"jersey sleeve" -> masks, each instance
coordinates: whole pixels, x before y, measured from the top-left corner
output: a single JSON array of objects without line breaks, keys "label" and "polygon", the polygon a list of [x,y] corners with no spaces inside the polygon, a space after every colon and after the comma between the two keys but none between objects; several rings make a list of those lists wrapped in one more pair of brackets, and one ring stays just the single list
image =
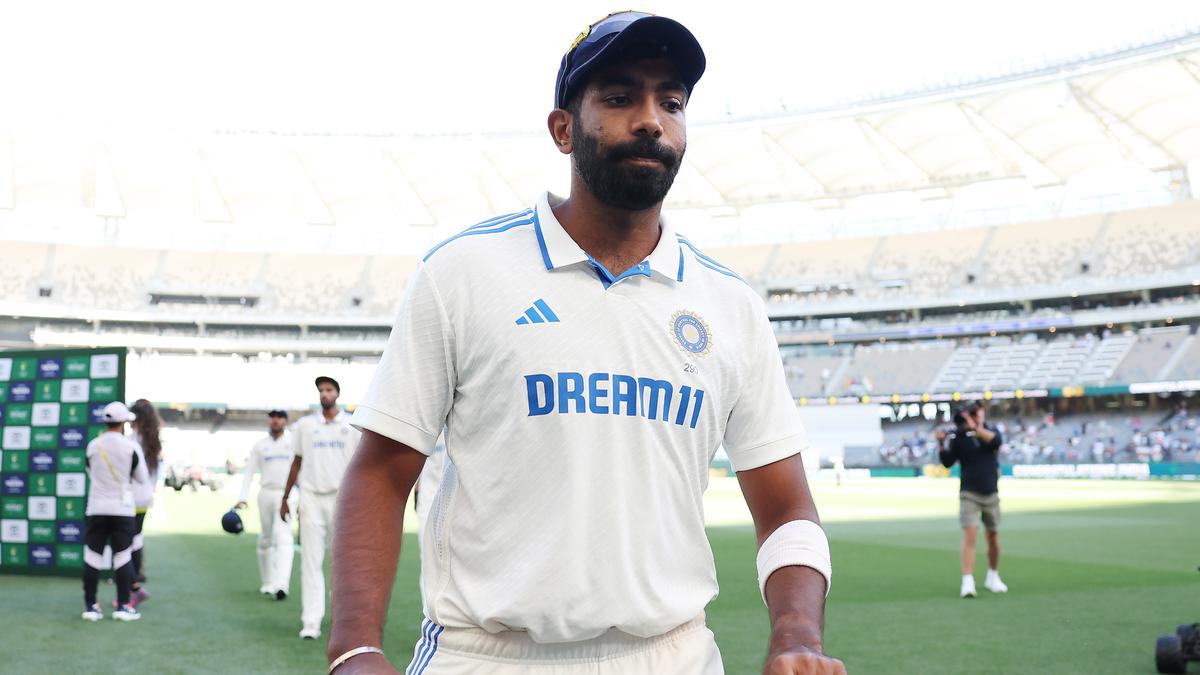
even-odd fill
[{"label": "jersey sleeve", "polygon": [[297,422],[291,431],[290,437],[291,441],[291,448],[292,452],[295,457],[303,457],[302,431],[301,427],[304,422],[303,418]]},{"label": "jersey sleeve", "polygon": [[243,471],[243,480],[241,489],[238,500],[242,502],[247,501],[250,491],[253,477],[259,470],[259,455],[261,454],[260,445],[256,444],[251,451]]},{"label": "jersey sleeve", "polygon": [[777,342],[764,311],[759,310],[751,327],[752,337],[749,342],[748,361],[740,386],[740,392],[729,417],[724,436],[724,444],[734,470],[739,471],[760,467],[794,455],[807,448],[808,439],[795,402],[788,388]]},{"label": "jersey sleeve", "polygon": [[417,271],[407,290],[379,365],[365,394],[354,413],[350,424],[361,430],[370,430],[429,455],[449,413],[456,385],[455,340],[451,318],[426,267],[422,266]]}]

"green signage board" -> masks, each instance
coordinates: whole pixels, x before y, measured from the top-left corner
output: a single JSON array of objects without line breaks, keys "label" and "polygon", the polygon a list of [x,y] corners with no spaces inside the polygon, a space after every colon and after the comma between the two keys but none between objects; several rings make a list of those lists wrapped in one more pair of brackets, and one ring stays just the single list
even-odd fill
[{"label": "green signage board", "polygon": [[86,443],[104,429],[92,412],[107,402],[125,399],[125,349],[104,348],[0,352],[0,552],[0,573],[77,575],[83,564],[82,536],[86,506]]}]

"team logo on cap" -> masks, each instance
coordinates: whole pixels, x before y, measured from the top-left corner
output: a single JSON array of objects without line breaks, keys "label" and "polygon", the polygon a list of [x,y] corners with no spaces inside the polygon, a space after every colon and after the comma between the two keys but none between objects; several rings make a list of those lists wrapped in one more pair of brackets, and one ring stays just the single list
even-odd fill
[{"label": "team logo on cap", "polygon": [[672,334],[678,346],[690,355],[703,357],[710,353],[712,344],[711,331],[706,322],[696,313],[686,310],[679,310],[671,317],[671,328]]}]

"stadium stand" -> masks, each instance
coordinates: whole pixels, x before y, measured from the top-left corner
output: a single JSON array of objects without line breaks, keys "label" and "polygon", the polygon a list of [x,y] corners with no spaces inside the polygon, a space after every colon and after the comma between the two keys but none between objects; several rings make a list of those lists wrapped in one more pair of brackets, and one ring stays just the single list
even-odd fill
[{"label": "stadium stand", "polygon": [[1168,206],[1113,213],[1094,258],[1092,269],[1099,276],[1114,278],[1164,269],[1181,268],[1200,263],[1200,201],[1188,201]]},{"label": "stadium stand", "polygon": [[[1200,460],[1200,415],[1182,409],[1156,419],[1134,411],[1015,417],[995,416],[989,418],[989,423],[1001,431],[1004,441],[1001,451],[1001,462],[1029,464],[1169,461],[1184,462]],[[936,444],[932,440],[933,422],[909,420],[884,426],[884,444],[879,449],[878,463],[898,465],[917,465],[937,462]]]},{"label": "stadium stand", "polygon": [[[862,278],[869,264],[869,252],[873,252],[879,244],[878,238],[849,240],[831,240],[780,244],[774,255],[768,259],[772,261],[761,275],[750,274],[777,281],[784,281],[831,284],[852,283]],[[735,271],[742,272],[735,267]]]},{"label": "stadium stand", "polygon": [[162,252],[156,280],[163,288],[184,292],[221,293],[245,292],[254,288],[264,274],[263,263],[266,256],[260,253],[223,252],[218,254],[211,252],[168,250]]},{"label": "stadium stand", "polygon": [[264,276],[269,292],[269,302],[277,312],[289,314],[314,314],[331,315],[346,314],[354,309],[350,295],[351,291],[360,281],[366,268],[366,258],[361,256],[301,255],[271,255],[266,262]]},{"label": "stadium stand", "polygon": [[968,268],[976,259],[984,243],[988,230],[984,228],[971,228],[933,235],[917,236],[896,235],[887,238],[881,247],[872,269],[873,277],[882,280],[905,280],[908,286],[902,292],[916,296],[937,295],[966,282]]},{"label": "stadium stand", "polygon": [[365,304],[366,311],[371,314],[391,317],[395,312],[404,289],[420,261],[418,257],[402,256],[375,256],[368,260],[365,281],[367,298]]},{"label": "stadium stand", "polygon": [[1123,383],[1159,381],[1164,374],[1164,365],[1168,363],[1175,352],[1181,348],[1189,334],[1189,327],[1179,326],[1144,329],[1138,332],[1136,340],[1116,369],[1110,381]]},{"label": "stadium stand", "polygon": [[58,244],[50,251],[52,284],[54,289],[54,300],[70,306],[123,310],[143,309],[147,307],[147,289],[158,268],[159,257],[156,251],[110,247],[101,249]]},{"label": "stadium stand", "polygon": [[37,296],[39,284],[47,281],[44,273],[48,248],[46,244],[22,242],[4,242],[0,247],[0,297],[27,300]]},{"label": "stadium stand", "polygon": [[809,355],[803,351],[788,350],[783,352],[785,373],[790,389],[796,397],[824,397],[829,386],[836,380],[846,361],[846,357],[840,354],[836,355],[826,353]]},{"label": "stadium stand", "polygon": [[931,373],[936,373],[948,360],[954,351],[954,343],[947,341],[936,342],[894,343],[860,346],[855,349],[836,386],[830,393],[837,395],[868,395],[876,392],[881,393],[914,392],[925,391],[930,383]]},{"label": "stadium stand", "polygon": [[1059,282],[1075,273],[1072,265],[1092,242],[1104,217],[1098,215],[1076,218],[1060,218],[1050,226],[1045,222],[1018,223],[994,228],[980,256],[980,279],[983,284],[995,287],[1008,287]]},{"label": "stadium stand", "polygon": [[1080,368],[1078,375],[1078,383],[1084,385],[1100,385],[1108,381],[1113,375],[1117,367],[1125,357],[1138,338],[1134,335],[1110,335],[1103,338],[1092,354],[1090,359]]},{"label": "stadium stand", "polygon": [[1178,357],[1173,367],[1166,373],[1166,379],[1173,380],[1200,380],[1200,340],[1195,333],[1185,338],[1180,348]]}]

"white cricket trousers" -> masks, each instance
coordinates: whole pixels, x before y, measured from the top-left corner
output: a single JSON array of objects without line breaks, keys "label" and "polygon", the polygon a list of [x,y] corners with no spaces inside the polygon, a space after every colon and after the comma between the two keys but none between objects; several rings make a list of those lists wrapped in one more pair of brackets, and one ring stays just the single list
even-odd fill
[{"label": "white cricket trousers", "polygon": [[526,633],[513,631],[492,634],[480,629],[458,629],[446,628],[427,619],[422,623],[422,635],[415,648],[413,658],[404,675],[724,675],[723,663],[712,633],[702,615],[662,635],[650,638],[639,638],[613,629],[594,639],[572,643],[540,644],[531,640]]},{"label": "white cricket trousers", "polygon": [[[258,507],[260,518],[260,528],[257,547],[261,586],[271,592],[282,590],[289,594],[294,557],[294,537],[291,525],[281,519],[279,514],[283,491],[282,488],[261,488],[258,494]],[[295,513],[295,496],[290,500],[291,512]]]},{"label": "white cricket trousers", "polygon": [[302,591],[301,597],[303,629],[319,631],[325,611],[326,594],[324,568],[325,553],[332,541],[337,493],[318,494],[303,492],[300,501],[300,520]]}]

